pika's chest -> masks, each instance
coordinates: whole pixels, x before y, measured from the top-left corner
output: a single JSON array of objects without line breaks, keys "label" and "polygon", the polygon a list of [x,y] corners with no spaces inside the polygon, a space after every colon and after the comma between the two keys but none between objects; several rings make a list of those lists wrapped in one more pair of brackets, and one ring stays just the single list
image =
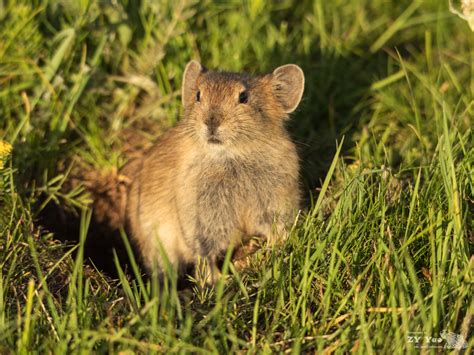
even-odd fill
[{"label": "pika's chest", "polygon": [[224,200],[230,203],[236,199],[250,199],[270,190],[277,186],[285,183],[285,175],[281,167],[271,164],[263,159],[255,159],[251,158],[243,159],[221,159],[221,160],[201,158],[196,160],[191,163],[184,169],[183,174],[186,186],[192,186],[197,195],[197,199],[204,198],[212,198]]},{"label": "pika's chest", "polygon": [[233,159],[224,159],[220,160],[201,158],[202,159],[197,158],[184,169],[184,179],[191,181],[202,189],[219,189],[224,187],[231,188],[243,180],[247,180],[251,178],[252,171],[245,162]]}]

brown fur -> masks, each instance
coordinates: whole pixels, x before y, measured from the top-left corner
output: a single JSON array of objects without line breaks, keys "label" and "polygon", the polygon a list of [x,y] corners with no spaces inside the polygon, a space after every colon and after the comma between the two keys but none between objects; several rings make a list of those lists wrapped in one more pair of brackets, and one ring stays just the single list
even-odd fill
[{"label": "brown fur", "polygon": [[[243,236],[257,235],[273,242],[284,236],[284,228],[293,218],[299,206],[299,191],[298,180],[299,168],[296,150],[284,127],[284,122],[300,101],[304,85],[304,77],[300,68],[294,65],[279,67],[272,74],[256,77],[239,74],[208,71],[195,61],[191,61],[184,72],[182,97],[185,110],[185,118],[175,127],[167,132],[144,157],[130,163],[126,170],[133,172],[126,213],[127,224],[148,269],[161,273],[163,268],[162,251],[176,269],[181,270],[187,265],[196,265],[201,257],[213,266],[217,258],[221,257],[229,246],[240,242]],[[239,96],[244,90],[248,95],[248,102],[239,103]],[[209,272],[210,282],[214,282],[217,275],[215,266]]]}]

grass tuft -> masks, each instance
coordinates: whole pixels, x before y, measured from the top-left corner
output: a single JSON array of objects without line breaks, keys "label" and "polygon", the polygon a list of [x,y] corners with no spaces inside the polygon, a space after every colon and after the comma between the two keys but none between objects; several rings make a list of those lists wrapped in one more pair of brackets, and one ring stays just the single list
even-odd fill
[{"label": "grass tuft", "polygon": [[[450,331],[465,339],[465,353],[472,352],[474,240],[473,196],[474,38],[468,24],[449,11],[449,1],[267,1],[220,2],[212,1],[0,1],[0,352],[156,352],[305,352],[412,353],[426,347],[433,352],[444,351]],[[230,251],[223,265],[223,277],[214,288],[205,288],[190,279],[191,288],[179,291],[175,272],[167,269],[167,282],[160,284],[143,276],[124,232],[97,239],[97,210],[111,211],[110,202],[121,199],[127,182],[118,171],[128,160],[141,155],[157,137],[181,119],[180,86],[184,65],[194,57],[210,68],[263,73],[285,63],[296,63],[304,69],[306,78],[305,98],[288,127],[300,151],[302,186],[307,196],[307,206],[299,215],[286,242],[277,248],[261,248],[241,263],[232,262]],[[103,205],[93,203],[104,194]],[[118,242],[125,247],[110,250]]]}]

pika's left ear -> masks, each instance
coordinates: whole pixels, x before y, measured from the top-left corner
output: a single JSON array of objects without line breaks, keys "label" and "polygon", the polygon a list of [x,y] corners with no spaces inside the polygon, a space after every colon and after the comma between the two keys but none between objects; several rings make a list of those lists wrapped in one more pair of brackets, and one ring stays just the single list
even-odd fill
[{"label": "pika's left ear", "polygon": [[304,89],[304,74],[301,68],[294,64],[289,64],[278,67],[272,72],[272,88],[275,96],[282,106],[286,113],[291,113],[296,109],[302,97]]}]

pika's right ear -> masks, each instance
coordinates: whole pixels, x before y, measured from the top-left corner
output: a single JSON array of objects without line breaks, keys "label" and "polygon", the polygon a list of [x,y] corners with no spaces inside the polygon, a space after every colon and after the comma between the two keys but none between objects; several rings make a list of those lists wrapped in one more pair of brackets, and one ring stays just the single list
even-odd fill
[{"label": "pika's right ear", "polygon": [[195,60],[191,60],[186,66],[183,74],[182,89],[182,102],[184,107],[186,107],[195,100],[196,94],[196,81],[200,74],[204,69],[200,63]]}]

